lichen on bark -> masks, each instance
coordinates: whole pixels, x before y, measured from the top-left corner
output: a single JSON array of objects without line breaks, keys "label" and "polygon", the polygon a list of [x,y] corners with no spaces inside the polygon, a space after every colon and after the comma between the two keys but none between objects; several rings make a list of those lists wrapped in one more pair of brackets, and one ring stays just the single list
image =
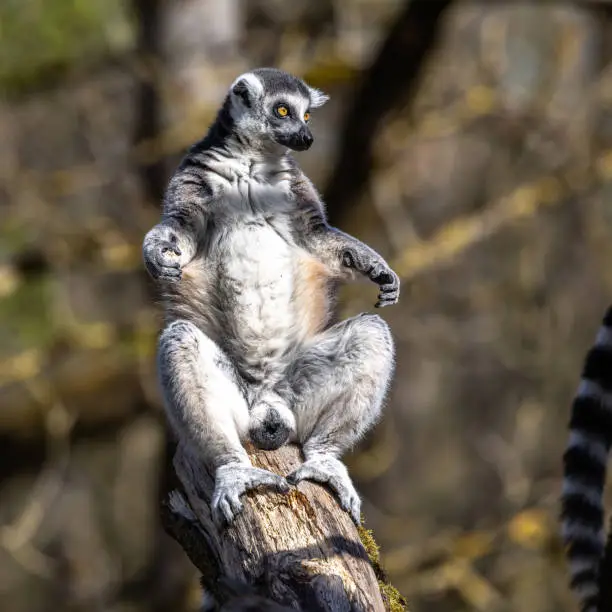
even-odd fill
[{"label": "lichen on bark", "polygon": [[380,559],[380,549],[374,538],[373,531],[365,528],[363,516],[362,517],[362,524],[358,529],[360,540],[365,549],[376,576],[385,607],[388,612],[408,612],[408,608],[406,600],[394,586],[389,581],[388,577],[381,564]]}]

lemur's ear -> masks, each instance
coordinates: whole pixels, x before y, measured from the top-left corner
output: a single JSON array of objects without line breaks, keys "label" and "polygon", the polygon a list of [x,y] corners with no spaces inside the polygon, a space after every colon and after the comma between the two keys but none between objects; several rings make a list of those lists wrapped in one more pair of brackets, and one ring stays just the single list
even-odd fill
[{"label": "lemur's ear", "polygon": [[263,86],[260,80],[252,73],[245,73],[237,78],[232,85],[230,89],[231,93],[242,102],[245,106],[250,107],[253,101],[259,97],[263,92]]},{"label": "lemur's ear", "polygon": [[313,108],[322,107],[331,97],[320,90],[312,87],[309,87],[311,106]]}]

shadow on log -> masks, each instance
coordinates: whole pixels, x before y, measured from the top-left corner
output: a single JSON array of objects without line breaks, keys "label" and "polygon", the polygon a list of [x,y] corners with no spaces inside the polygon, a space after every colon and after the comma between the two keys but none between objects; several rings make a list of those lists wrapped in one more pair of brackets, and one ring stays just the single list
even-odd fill
[{"label": "shadow on log", "polygon": [[[213,522],[209,506],[214,484],[213,475],[180,445],[174,457],[174,467],[177,479],[168,494],[162,508],[162,517],[165,529],[181,546],[202,575],[202,584],[206,592],[211,594],[224,612],[244,610],[296,610],[330,612],[405,610],[401,596],[391,602],[386,592],[380,588],[377,561],[372,564],[360,539],[359,531],[328,490],[316,483],[302,482],[287,495],[264,490],[251,492],[244,496],[244,510],[230,527],[219,529]],[[286,476],[302,462],[298,446],[286,446],[276,451],[268,452],[248,449],[253,465]]]}]

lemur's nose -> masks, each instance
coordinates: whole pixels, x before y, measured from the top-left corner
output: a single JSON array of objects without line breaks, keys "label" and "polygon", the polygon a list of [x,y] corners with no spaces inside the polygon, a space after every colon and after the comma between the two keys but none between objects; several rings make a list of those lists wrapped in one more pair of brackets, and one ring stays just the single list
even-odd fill
[{"label": "lemur's nose", "polygon": [[301,135],[302,137],[302,141],[306,149],[310,147],[313,143],[314,139],[309,129],[305,128],[302,133]]},{"label": "lemur's nose", "polygon": [[311,132],[307,125],[302,125],[299,130],[297,134],[297,141],[301,150],[305,150],[309,148],[312,144],[314,140]]}]

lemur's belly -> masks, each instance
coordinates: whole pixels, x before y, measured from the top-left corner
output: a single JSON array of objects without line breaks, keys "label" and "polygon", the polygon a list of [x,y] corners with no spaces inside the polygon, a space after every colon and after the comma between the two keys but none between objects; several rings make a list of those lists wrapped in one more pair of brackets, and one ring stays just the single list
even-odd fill
[{"label": "lemur's belly", "polygon": [[292,248],[274,229],[264,222],[258,223],[254,222],[237,227],[226,237],[224,247],[231,255],[225,256],[219,270],[219,296],[221,304],[227,304],[224,315],[230,336],[227,340],[233,342],[247,365],[264,367],[274,362],[286,349],[294,337],[295,325],[295,312],[293,306],[295,271],[295,254]]}]

